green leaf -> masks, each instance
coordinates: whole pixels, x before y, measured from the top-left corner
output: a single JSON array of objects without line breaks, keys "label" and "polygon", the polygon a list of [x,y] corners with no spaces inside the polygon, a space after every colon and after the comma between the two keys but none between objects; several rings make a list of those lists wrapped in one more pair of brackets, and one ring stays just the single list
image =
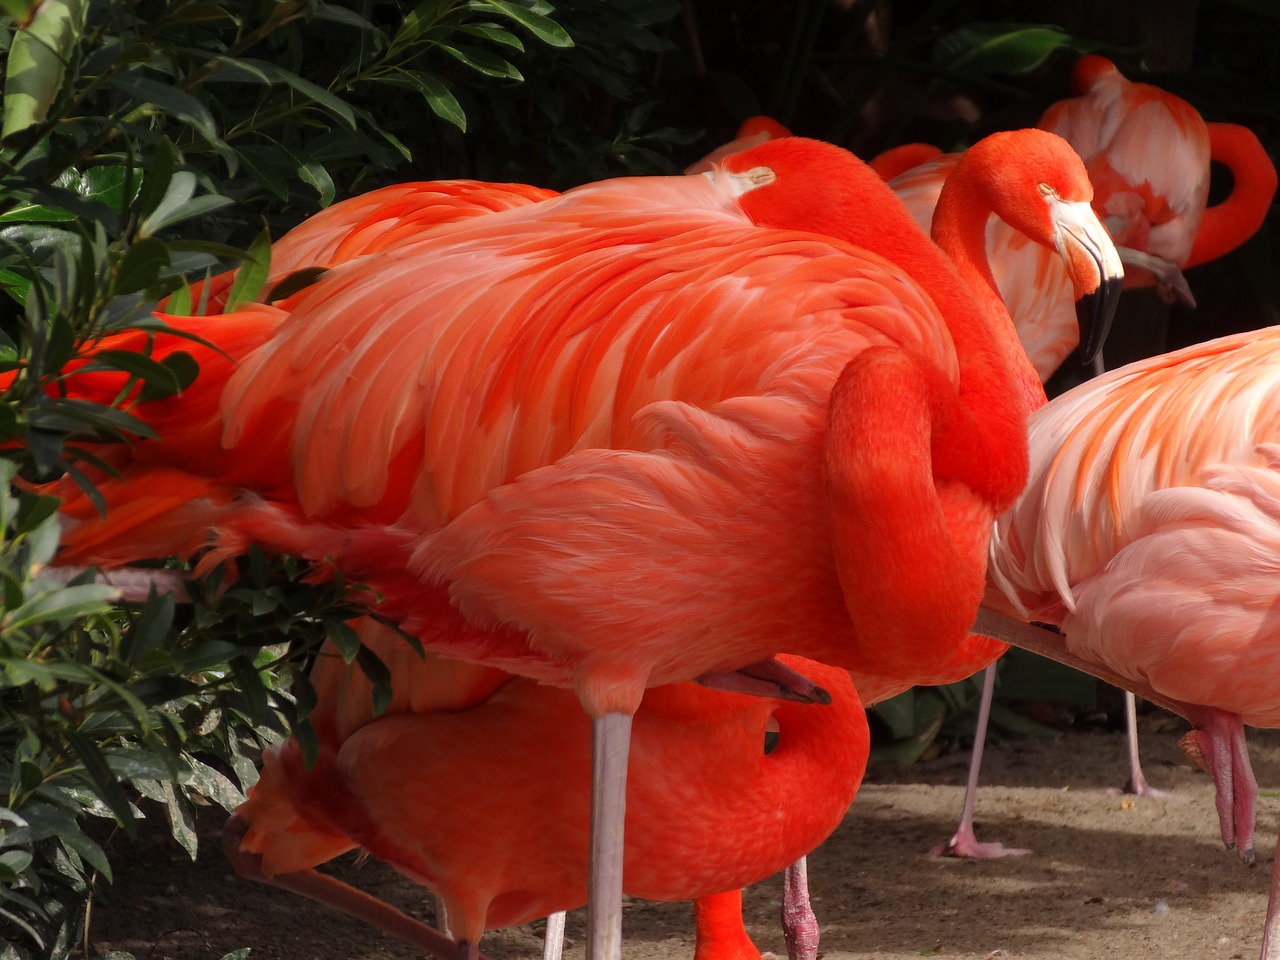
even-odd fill
[{"label": "green leaf", "polygon": [[137,202],[140,216],[144,218],[152,215],[169,194],[175,166],[175,149],[167,137],[162,137],[156,145],[142,182]]},{"label": "green leaf", "polygon": [[112,601],[119,597],[119,591],[109,586],[97,584],[85,584],[77,586],[70,586],[34,598],[15,610],[9,612],[0,622],[0,632],[7,633],[39,622],[64,621],[107,611]]},{"label": "green leaf", "polygon": [[198,839],[195,828],[194,818],[188,803],[177,792],[173,784],[169,780],[161,781],[161,788],[164,794],[164,802],[172,835],[194,861],[198,852]]},{"label": "green leaf", "polygon": [[273,82],[285,84],[338,119],[350,130],[356,130],[355,113],[351,106],[327,90],[289,71],[268,62],[246,57],[242,62],[258,70]]},{"label": "green leaf", "polygon": [[[20,490],[18,494],[19,510],[16,520],[16,533],[24,533],[34,531],[53,517],[57,512],[60,502],[59,497],[39,495],[27,490]],[[7,482],[8,478],[2,478]]]},{"label": "green leaf", "polygon": [[139,236],[146,237],[182,221],[206,214],[234,202],[228,197],[213,195],[194,196],[196,188],[196,176],[188,171],[177,171],[173,176],[164,195],[154,209],[139,225]]},{"label": "green leaf", "polygon": [[913,687],[894,697],[876,704],[871,709],[872,713],[886,724],[892,737],[896,740],[911,736],[915,727],[915,691]]},{"label": "green leaf", "polygon": [[122,639],[120,651],[121,658],[126,664],[135,665],[148,653],[161,647],[173,626],[176,609],[174,597],[170,594],[157,594],[153,592],[144,603],[135,622]]},{"label": "green leaf", "polygon": [[467,132],[465,113],[459,102],[441,79],[433,75],[414,71],[402,71],[401,76],[410,81],[419,89],[434,113],[442,119],[454,125],[462,132]]},{"label": "green leaf", "polygon": [[218,130],[212,114],[206,105],[190,94],[171,85],[142,76],[137,73],[122,73],[114,76],[110,82],[111,86],[143,104],[152,104],[198,131],[210,143],[220,142]]},{"label": "green leaf", "polygon": [[31,16],[43,0],[0,0],[0,13],[14,20],[19,27],[26,27]]},{"label": "green leaf", "polygon": [[990,710],[990,722],[1014,734],[1046,738],[1058,737],[1064,735],[1061,731],[1035,721],[1002,704],[992,703]]},{"label": "green leaf", "polygon": [[196,789],[204,796],[215,802],[230,814],[235,808],[244,802],[245,797],[227,777],[213,768],[195,759],[189,759],[191,769],[189,774],[183,779],[185,784]]},{"label": "green leaf", "polygon": [[507,79],[524,80],[523,76],[511,63],[499,56],[477,47],[441,43],[438,47],[474,70],[488,76]]},{"label": "green leaf", "polygon": [[326,206],[332,202],[336,194],[336,187],[326,168],[320,163],[313,161],[308,161],[300,166],[297,171],[300,178],[305,182],[314,187],[319,195],[321,204]]},{"label": "green leaf", "polygon": [[316,20],[324,20],[355,28],[364,32],[376,32],[376,28],[365,18],[353,10],[335,4],[320,2],[315,7],[312,14]]},{"label": "green leaf", "polygon": [[[109,881],[112,877],[112,870],[109,860],[99,844],[79,829],[78,824],[73,827],[58,834],[58,841],[66,848],[72,850],[86,861]],[[131,832],[133,823],[132,807],[130,808],[129,819],[123,822],[128,824],[125,832]]]},{"label": "green leaf", "polygon": [[17,882],[20,874],[30,866],[33,858],[31,853],[25,850],[11,849],[0,853],[0,870],[7,874],[8,882]]},{"label": "green leaf", "polygon": [[[96,796],[105,803],[116,819],[132,837],[135,827],[129,799],[103,756],[97,743],[91,738],[77,731],[67,731],[66,738],[79,759]],[[79,846],[74,846],[78,852],[82,852]]]},{"label": "green leaf", "polygon": [[14,134],[44,121],[51,105],[61,89],[67,63],[84,27],[85,7],[83,0],[44,0],[27,23],[13,35],[8,48],[3,103],[3,124],[0,128],[0,139],[7,139]]},{"label": "green leaf", "polygon": [[250,718],[256,723],[264,722],[268,712],[268,691],[263,682],[261,673],[242,655],[231,659],[230,666],[235,677],[238,690],[244,696]]},{"label": "green leaf", "polygon": [[171,370],[158,361],[145,354],[135,351],[108,349],[95,354],[92,362],[85,366],[84,370],[121,370],[144,381],[155,381],[170,388],[169,393],[177,392],[178,386]]},{"label": "green leaf", "polygon": [[1037,68],[1053,52],[1061,46],[1076,46],[1074,38],[1054,26],[1018,26],[994,24],[978,24],[958,30],[939,41],[935,48],[935,57],[950,70],[970,76],[987,76],[995,74],[1022,74]]},{"label": "green leaf", "polygon": [[180,393],[195,381],[199,373],[199,366],[196,360],[186,351],[177,351],[168,355],[160,361],[160,365],[168,372],[167,376],[147,380],[138,394],[137,402],[143,403]]},{"label": "green leaf", "polygon": [[462,33],[505,46],[520,52],[525,50],[524,45],[516,35],[498,25],[490,23],[473,23],[459,26],[457,32]]},{"label": "green leaf", "polygon": [[1013,647],[1001,660],[997,691],[999,700],[1038,700],[1068,704],[1088,710],[1096,707],[1098,681],[1093,677],[1053,661]]},{"label": "green leaf", "polygon": [[156,283],[162,271],[170,265],[168,250],[163,242],[153,237],[139,239],[128,247],[117,268],[115,293],[119,296],[147,289]]},{"label": "green leaf", "polygon": [[290,189],[285,174],[287,170],[292,170],[297,166],[284,152],[272,146],[250,144],[237,147],[240,160],[257,185],[265,188],[276,197],[282,200],[289,199]]},{"label": "green leaf", "polygon": [[350,664],[355,658],[361,647],[361,642],[357,633],[348,623],[336,617],[326,616],[321,619],[327,636],[338,649],[346,663]]},{"label": "green leaf", "polygon": [[262,230],[250,246],[237,272],[228,296],[224,312],[232,312],[245,304],[258,301],[270,271],[271,249],[271,239],[268,231]]},{"label": "green leaf", "polygon": [[391,675],[384,662],[369,647],[361,646],[357,654],[357,662],[368,679],[372,682],[371,700],[374,717],[380,716],[390,704],[391,696]]},{"label": "green leaf", "polygon": [[552,20],[528,8],[510,0],[480,0],[478,5],[483,8],[489,8],[498,12],[526,28],[539,39],[552,46],[565,48],[574,46],[574,41],[563,28]]}]

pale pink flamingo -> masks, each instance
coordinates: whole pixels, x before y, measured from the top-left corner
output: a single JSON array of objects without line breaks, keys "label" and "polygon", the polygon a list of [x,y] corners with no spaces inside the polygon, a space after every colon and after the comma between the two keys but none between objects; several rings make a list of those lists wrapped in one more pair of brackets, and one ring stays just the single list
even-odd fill
[{"label": "pale pink flamingo", "polygon": [[[1129,82],[1108,60],[1091,54],[1078,61],[1072,79],[1079,96],[1052,105],[1038,124],[1064,137],[1084,158],[1095,187],[1094,209],[1110,230],[1127,266],[1125,287],[1153,284],[1156,269],[1161,283],[1187,300],[1190,295],[1177,269],[1193,267],[1233,250],[1255,233],[1265,217],[1277,185],[1274,167],[1257,137],[1248,129],[1234,124],[1206,123],[1189,103],[1152,85]],[[1047,379],[1075,349],[1078,338],[1069,285],[1056,261],[999,222],[992,223],[988,251],[993,273],[1022,341],[1042,378]],[[890,183],[922,225],[929,225],[939,189],[958,154],[941,155],[903,171],[896,152],[925,145],[909,145],[872,160],[888,172],[899,171]],[[1228,166],[1235,182],[1231,194],[1219,203],[1206,208],[1211,159]]]},{"label": "pale pink flamingo", "polygon": [[[940,198],[932,245],[878,176],[842,149],[791,137],[730,156],[709,176],[613,180],[434,229],[391,250],[339,264],[281,302],[215,318],[169,318],[216,341],[224,327],[245,333],[183,396],[136,406],[159,438],[104,455],[121,473],[98,478],[110,509],[105,520],[68,485],[63,563],[123,564],[143,556],[192,555],[212,543],[206,564],[255,544],[312,559],[377,592],[379,612],[414,634],[427,649],[575,689],[595,732],[590,955],[619,956],[623,802],[629,722],[647,687],[743,668],[786,650],[855,669],[864,682],[899,688],[966,677],[1004,649],[968,632],[981,592],[990,525],[1024,483],[1026,412],[1044,399],[984,265],[983,225],[993,209],[1067,258],[1079,293],[1111,292],[1119,261],[1089,205],[1090,189],[1078,159],[1061,139],[1037,130],[992,136],[967,152]],[[78,380],[87,389],[111,379],[86,370]],[[156,354],[190,344],[156,337]]]},{"label": "pale pink flamingo", "polygon": [[[1079,96],[1056,103],[1044,115],[1038,125],[1064,136],[1084,159],[1095,188],[1094,208],[1107,225],[1127,266],[1125,286],[1151,285],[1157,270],[1161,283],[1193,302],[1178,273],[1167,266],[1190,267],[1227,253],[1257,232],[1276,190],[1276,169],[1250,130],[1232,124],[1206,123],[1189,103],[1152,85],[1130,82],[1105,57],[1082,56],[1073,71],[1073,85]],[[990,227],[989,252],[997,282],[1022,341],[1042,378],[1047,379],[1076,348],[1077,334],[1069,287],[1057,263],[997,222]],[[983,682],[974,749],[960,824],[951,841],[933,852],[956,856],[989,857],[1028,852],[976,840],[972,827],[974,798],[995,672],[989,667]],[[947,154],[901,174],[891,183],[919,221],[928,223],[940,181],[957,156]],[[1134,697],[1126,690],[1130,775],[1126,789],[1144,796],[1156,793],[1147,783],[1138,759]],[[1233,173],[1234,187],[1227,199],[1206,209],[1211,159],[1224,163]],[[886,172],[901,168],[899,153],[879,159]]]},{"label": "pale pink flamingo", "polygon": [[[1244,742],[1243,725],[1280,727],[1280,684],[1274,666],[1280,628],[1277,608],[1280,556],[1280,328],[1272,327],[1203,343],[1119,368],[1054,399],[1030,420],[1031,479],[1024,497],[998,521],[992,543],[987,604],[999,613],[1059,625],[1062,635],[1030,628],[1014,641],[1125,687],[1187,718],[1193,726],[1183,745],[1214,777],[1222,837],[1247,862],[1252,860],[1256,786]],[[1262,955],[1270,960],[1280,955],[1280,871],[1274,869]]]}]

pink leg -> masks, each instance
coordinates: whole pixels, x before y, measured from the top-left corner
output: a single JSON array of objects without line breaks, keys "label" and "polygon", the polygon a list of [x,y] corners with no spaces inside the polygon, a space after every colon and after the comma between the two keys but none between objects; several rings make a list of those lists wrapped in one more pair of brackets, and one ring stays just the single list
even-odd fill
[{"label": "pink leg", "polygon": [[1175,796],[1170,792],[1157,789],[1150,786],[1142,770],[1139,755],[1136,710],[1136,696],[1128,691],[1124,691],[1126,714],[1127,742],[1130,767],[1130,776],[1124,787],[1123,792],[1142,797],[1159,798],[1169,798]]},{"label": "pink leg", "polygon": [[269,877],[262,872],[260,856],[242,851],[241,843],[247,824],[240,816],[233,814],[223,829],[223,851],[240,876],[274,885],[309,898],[366,922],[440,960],[482,960],[475,944],[456,943],[420,921],[410,917],[388,904],[333,877],[310,870]]},{"label": "pink leg", "polygon": [[973,827],[973,811],[994,688],[996,666],[993,662],[984,672],[983,685],[974,737],[974,743],[961,818],[956,832],[946,845],[932,848],[930,852],[935,856],[943,856],[980,859],[991,859],[1013,855],[1024,855],[1030,853],[1028,849],[1006,847],[998,842],[978,842]]},{"label": "pink leg", "polygon": [[[1276,855],[1273,860],[1268,903],[1261,950],[1260,960],[1280,960],[1280,856]],[[1278,840],[1276,853],[1280,854],[1280,839]]]},{"label": "pink leg", "polygon": [[1190,759],[1213,776],[1222,838],[1228,849],[1236,848],[1242,862],[1252,863],[1254,858],[1253,841],[1257,787],[1245,743],[1243,725],[1238,716],[1217,710],[1205,710],[1202,714],[1191,718],[1194,729],[1182,738],[1180,745]]},{"label": "pink leg", "polygon": [[789,960],[816,960],[820,936],[819,924],[811,906],[807,881],[807,858],[802,858],[788,867],[784,874],[784,887],[782,913],[782,924]]}]

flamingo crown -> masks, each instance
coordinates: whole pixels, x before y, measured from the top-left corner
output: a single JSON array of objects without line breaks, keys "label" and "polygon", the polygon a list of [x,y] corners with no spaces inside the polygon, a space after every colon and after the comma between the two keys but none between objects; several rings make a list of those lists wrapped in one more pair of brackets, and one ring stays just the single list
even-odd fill
[{"label": "flamingo crown", "polygon": [[942,211],[957,201],[962,183],[974,193],[969,203],[982,202],[1014,228],[1043,243],[1053,246],[1052,201],[1090,204],[1093,198],[1093,188],[1083,163],[1068,142],[1056,134],[1034,129],[1000,132],[986,137],[967,150],[942,188],[938,210]]},{"label": "flamingo crown", "polygon": [[915,263],[922,256],[935,256],[903,203],[877,173],[850,152],[827,142],[784,136],[725,158],[721,167],[730,174],[745,177],[752,184],[739,200],[743,212],[757,225],[810,232],[840,239],[859,247],[878,252],[897,263]]}]

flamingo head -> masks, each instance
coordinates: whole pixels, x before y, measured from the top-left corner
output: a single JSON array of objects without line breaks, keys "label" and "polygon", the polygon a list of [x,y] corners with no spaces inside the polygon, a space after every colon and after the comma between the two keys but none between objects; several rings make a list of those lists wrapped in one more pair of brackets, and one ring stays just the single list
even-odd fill
[{"label": "flamingo head", "polygon": [[1081,331],[1081,353],[1087,361],[1101,348],[1113,319],[1123,279],[1123,266],[1108,232],[1091,207],[1094,192],[1082,160],[1064,139],[1045,130],[1027,129],[992,134],[968,149],[955,171],[975,187],[991,211],[1031,239],[1055,250],[1063,261],[1074,288]]},{"label": "flamingo head", "polygon": [[759,226],[807,231],[837,238],[895,259],[896,244],[904,237],[923,238],[905,206],[877,173],[847,150],[823,141],[797,137],[787,137],[768,141],[722,160],[719,173],[733,178],[739,189],[738,202],[745,214]]}]

